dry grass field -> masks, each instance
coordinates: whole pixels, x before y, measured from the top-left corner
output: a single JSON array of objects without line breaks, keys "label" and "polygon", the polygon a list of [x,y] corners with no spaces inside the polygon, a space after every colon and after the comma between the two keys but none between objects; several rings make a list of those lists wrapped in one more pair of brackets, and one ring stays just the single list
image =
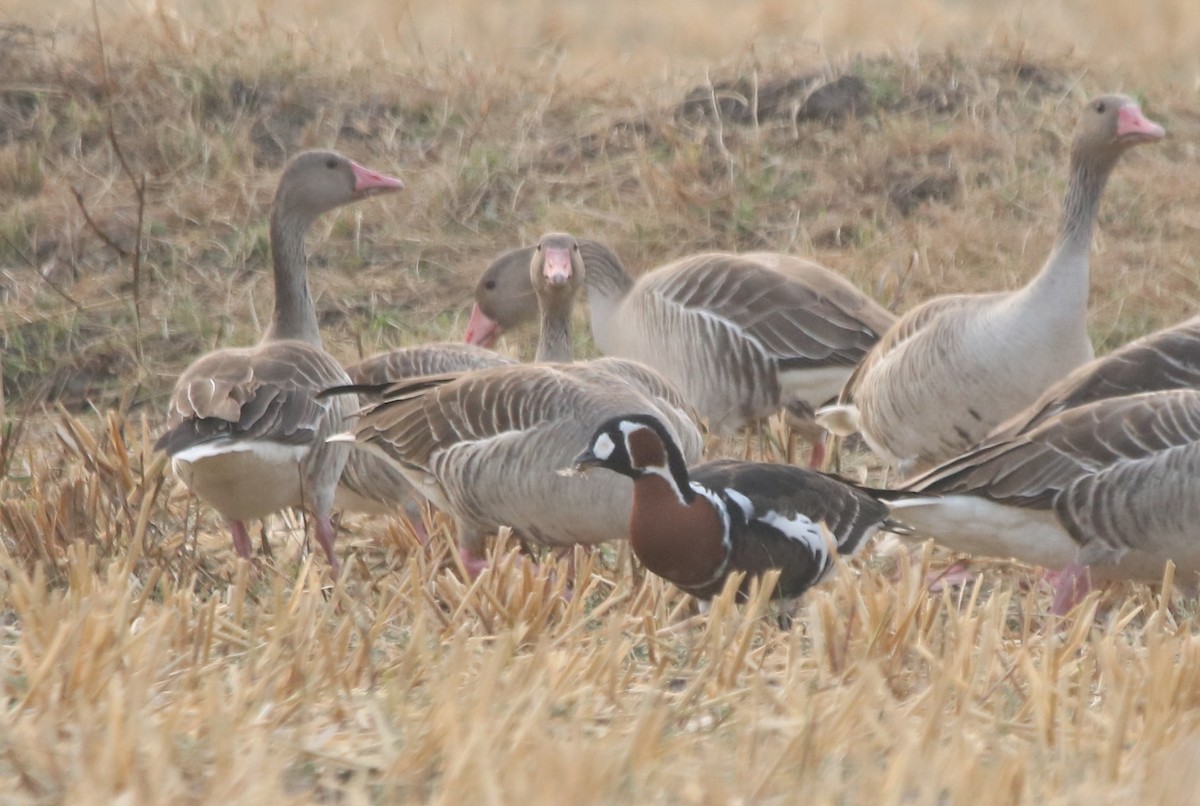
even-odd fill
[{"label": "dry grass field", "polygon": [[[1055,620],[1035,569],[989,562],[966,588],[930,593],[923,578],[949,558],[918,546],[916,566],[895,551],[868,551],[804,598],[793,630],[780,631],[764,598],[699,616],[685,595],[633,569],[626,548],[582,556],[573,596],[549,561],[537,572],[502,542],[495,568],[470,584],[456,565],[446,522],[422,548],[404,519],[346,519],[339,540],[347,571],[335,586],[291,516],[268,524],[272,557],[240,565],[219,522],[171,479],[150,449],[174,375],[203,349],[254,342],[270,305],[266,211],[284,157],[306,147],[331,147],[407,181],[407,191],[323,218],[310,239],[312,281],[329,350],[346,360],[393,345],[461,335],[473,280],[493,254],[555,228],[609,241],[635,271],[702,249],[772,249],[816,257],[899,311],[933,293],[1014,287],[1038,269],[1052,240],[1074,112],[1088,95],[1115,88],[1135,95],[1170,134],[1120,164],[1105,199],[1093,261],[1092,334],[1100,351],[1195,312],[1200,302],[1200,15],[1191,2],[1022,4],[951,2],[806,4],[669,0],[663,3],[485,2],[99,3],[15,0],[0,11],[0,472],[0,802],[437,802],[1192,803],[1200,789],[1200,640],[1195,601],[1119,585]],[[530,334],[519,334],[506,349],[528,356]]]}]

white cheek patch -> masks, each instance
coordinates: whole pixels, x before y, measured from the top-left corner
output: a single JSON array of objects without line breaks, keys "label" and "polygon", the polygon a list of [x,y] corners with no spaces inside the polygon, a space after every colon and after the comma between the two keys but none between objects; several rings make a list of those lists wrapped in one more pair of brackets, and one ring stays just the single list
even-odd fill
[{"label": "white cheek patch", "polygon": [[607,461],[611,456],[615,449],[615,444],[611,438],[607,433],[602,433],[595,441],[592,450],[593,455],[598,459],[602,461]]}]

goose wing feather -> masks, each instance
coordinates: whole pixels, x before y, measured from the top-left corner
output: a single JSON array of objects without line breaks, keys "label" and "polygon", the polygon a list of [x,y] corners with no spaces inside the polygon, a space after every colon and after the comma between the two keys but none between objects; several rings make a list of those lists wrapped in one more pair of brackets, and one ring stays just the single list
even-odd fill
[{"label": "goose wing feather", "polygon": [[[1057,414],[1017,437],[991,441],[904,484],[904,490],[943,494],[968,493],[1011,505],[1040,508],[1055,506],[1068,529],[1083,535],[1083,500],[1106,494],[1116,495],[1119,481],[1127,492],[1163,482],[1181,471],[1168,469],[1196,447],[1200,437],[1200,391],[1174,390],[1101,400]],[[1193,475],[1187,483],[1195,484]]]},{"label": "goose wing feather", "polygon": [[[529,538],[550,544],[590,543],[626,536],[632,483],[619,475],[604,481],[563,477],[556,472],[567,467],[599,423],[612,416],[634,412],[662,415],[661,406],[611,375],[585,365],[544,364],[489,368],[410,385],[398,384],[385,393],[384,400],[365,409],[353,429],[356,442],[365,443],[394,464],[417,489],[454,514],[465,530],[460,539],[473,546],[481,534],[506,524]],[[689,422],[695,443],[699,444],[699,431]]]},{"label": "goose wing feather", "polygon": [[1200,315],[1175,326],[1146,336],[1078,368],[1059,383],[1052,387],[1027,409],[999,426],[989,436],[989,440],[1010,437],[1026,432],[1063,411],[1103,399],[1171,389],[1200,388]]},{"label": "goose wing feather", "polygon": [[367,358],[346,367],[346,371],[354,384],[381,385],[413,377],[458,372],[495,366],[516,364],[515,360],[490,350],[464,343],[446,342],[420,345],[392,350]]},{"label": "goose wing feather", "polygon": [[260,440],[292,445],[309,444],[327,431],[331,413],[354,407],[352,402],[318,398],[317,393],[325,388],[349,382],[345,372],[330,356],[302,341],[277,341],[251,348],[223,350],[200,357],[179,378],[169,406],[167,431],[157,440],[155,448],[171,454],[202,443],[219,440]]},{"label": "goose wing feather", "polygon": [[854,394],[864,379],[898,349],[916,339],[926,339],[944,315],[956,316],[974,310],[987,302],[994,295],[953,295],[931,299],[910,310],[891,325],[858,365],[847,381],[839,398],[839,402],[846,403],[853,401]]},{"label": "goose wing feather", "polygon": [[759,343],[764,351],[786,368],[835,365],[852,366],[864,356],[890,321],[890,315],[821,267],[797,259],[765,261],[752,255],[709,254],[688,258],[642,277],[637,290],[670,318],[683,311],[702,319],[716,319]]}]

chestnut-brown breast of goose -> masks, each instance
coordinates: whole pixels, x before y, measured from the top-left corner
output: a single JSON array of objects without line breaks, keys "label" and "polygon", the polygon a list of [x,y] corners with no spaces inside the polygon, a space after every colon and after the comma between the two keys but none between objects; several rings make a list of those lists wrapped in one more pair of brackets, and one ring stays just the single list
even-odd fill
[{"label": "chestnut-brown breast of goose", "polygon": [[662,468],[664,472],[647,472],[634,481],[633,504],[629,520],[631,546],[639,560],[653,573],[702,598],[711,598],[714,586],[719,591],[730,552],[728,521],[723,509],[707,496],[693,494],[690,501],[684,499],[667,471],[668,461],[666,450],[661,440],[647,428],[628,434],[631,458],[637,468]]}]

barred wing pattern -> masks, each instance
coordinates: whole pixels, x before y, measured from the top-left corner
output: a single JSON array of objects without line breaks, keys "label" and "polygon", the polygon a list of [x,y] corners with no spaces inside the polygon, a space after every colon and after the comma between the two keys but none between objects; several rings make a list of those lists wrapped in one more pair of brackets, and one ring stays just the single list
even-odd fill
[{"label": "barred wing pattern", "polygon": [[[853,556],[880,527],[888,524],[889,507],[871,495],[839,480],[802,468],[776,464],[768,465],[719,459],[690,469],[691,481],[721,497],[731,518],[736,538],[731,541],[730,568],[760,573],[771,568],[781,569],[777,592],[784,599],[798,596],[821,579],[834,562],[830,547],[843,556]],[[821,523],[833,539],[831,547],[818,540],[800,539],[786,530],[788,521]],[[719,583],[708,594],[719,592]]]},{"label": "barred wing pattern", "polygon": [[329,355],[303,341],[277,341],[246,349],[229,349],[204,356],[187,368],[178,381],[168,410],[168,429],[154,445],[172,456],[190,447],[217,440],[236,441],[261,440],[290,445],[312,444],[342,426],[343,413],[354,411],[354,400],[316,399],[318,391],[350,380],[347,375]]},{"label": "barred wing pattern", "polygon": [[978,496],[1004,505],[1053,511],[1064,528],[1081,547],[1081,562],[1115,562],[1131,550],[1152,558],[1150,573],[1161,573],[1161,563],[1170,557],[1183,569],[1200,569],[1200,544],[1195,525],[1200,522],[1200,390],[1171,390],[1096,401],[1055,415],[1015,437],[993,441],[904,484],[905,491]]},{"label": "barred wing pattern", "polygon": [[614,353],[645,361],[673,381],[718,432],[728,433],[787,404],[809,410],[834,397],[854,368],[890,323],[892,316],[830,271],[802,260],[776,255],[742,256],[715,254],[688,258],[643,276],[620,309],[621,322]]},{"label": "barred wing pattern", "polygon": [[663,418],[684,444],[693,446],[692,460],[697,459],[701,440],[696,424],[586,363],[580,365],[523,365],[486,369],[455,376],[422,379],[412,384],[398,384],[384,391],[382,402],[367,407],[353,429],[354,439],[392,462],[413,486],[458,519],[461,541],[473,551],[481,551],[485,537],[506,524],[527,538],[556,546],[627,538],[633,484],[616,474],[602,482],[561,476],[558,471],[569,466],[598,423],[617,414],[640,410]]},{"label": "barred wing pattern", "polygon": [[1025,432],[1063,411],[1098,400],[1148,392],[1175,389],[1200,388],[1200,315],[1175,326],[1151,334],[1122,347],[1077,369],[1062,381],[1052,387],[1030,407],[996,429],[989,435],[989,439],[1011,437]]},{"label": "barred wing pattern", "polygon": [[[346,372],[355,385],[382,386],[424,376],[461,372],[493,366],[516,365],[515,360],[493,351],[461,343],[446,342],[401,348],[370,357],[347,367]],[[345,510],[381,514],[413,502],[416,495],[408,481],[389,463],[368,451],[351,451],[339,482],[337,494],[338,507]]]}]

